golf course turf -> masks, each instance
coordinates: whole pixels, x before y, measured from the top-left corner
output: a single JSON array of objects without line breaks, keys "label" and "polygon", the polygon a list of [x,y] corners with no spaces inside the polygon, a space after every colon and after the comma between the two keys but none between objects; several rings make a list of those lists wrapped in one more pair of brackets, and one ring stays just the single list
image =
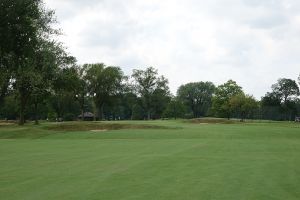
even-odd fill
[{"label": "golf course turf", "polygon": [[260,122],[223,124],[215,123],[198,123],[179,120],[161,121],[90,122],[46,123],[39,125],[32,125],[28,124],[22,127],[15,125],[0,125],[0,199],[6,200],[31,199],[47,200],[52,199],[101,199],[105,200],[132,199],[168,199],[172,200],[183,199],[191,200],[205,199],[240,200],[274,199],[293,200],[300,199],[300,125],[292,122]]}]

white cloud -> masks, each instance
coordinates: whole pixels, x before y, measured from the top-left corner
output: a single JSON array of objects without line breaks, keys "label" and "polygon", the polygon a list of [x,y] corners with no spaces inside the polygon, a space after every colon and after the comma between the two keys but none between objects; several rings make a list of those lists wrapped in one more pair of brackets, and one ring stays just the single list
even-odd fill
[{"label": "white cloud", "polygon": [[124,1],[118,0],[94,0],[90,1],[78,0],[46,0],[46,4],[51,8],[55,9],[62,29],[65,34],[61,39],[80,63],[103,62],[109,65],[117,65],[122,67],[128,75],[132,69],[154,66],[169,79],[171,89],[174,94],[179,85],[193,81],[212,81],[218,85],[230,79],[234,79],[244,88],[247,93],[253,94],[258,98],[270,90],[270,86],[279,78],[283,77],[296,79],[300,71],[300,8],[299,0],[184,0],[147,0],[143,1],[133,0]]}]

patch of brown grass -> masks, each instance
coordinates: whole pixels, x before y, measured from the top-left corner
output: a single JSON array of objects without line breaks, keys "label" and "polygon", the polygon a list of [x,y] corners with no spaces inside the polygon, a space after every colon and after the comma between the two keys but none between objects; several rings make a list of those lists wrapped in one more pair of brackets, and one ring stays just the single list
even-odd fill
[{"label": "patch of brown grass", "polygon": [[13,125],[16,123],[14,121],[0,120],[0,126],[6,126]]},{"label": "patch of brown grass", "polygon": [[98,123],[90,122],[71,122],[73,123],[68,122],[66,123],[60,123],[52,124],[46,127],[45,128],[49,130],[60,131],[96,131],[107,130],[105,131],[111,130],[130,129],[165,129],[169,127],[152,125],[134,124],[128,124],[114,123],[110,123],[96,122]]}]

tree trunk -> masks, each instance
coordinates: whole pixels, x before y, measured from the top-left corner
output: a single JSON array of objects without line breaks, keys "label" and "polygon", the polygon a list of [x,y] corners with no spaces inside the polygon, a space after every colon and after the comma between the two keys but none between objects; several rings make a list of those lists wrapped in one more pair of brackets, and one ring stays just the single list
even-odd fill
[{"label": "tree trunk", "polygon": [[39,124],[38,117],[38,103],[36,102],[34,103],[35,115],[35,125],[38,125]]},{"label": "tree trunk", "polygon": [[9,79],[8,77],[5,81],[5,83],[1,86],[0,91],[0,105],[4,102],[4,98],[7,92],[7,90],[9,83]]},{"label": "tree trunk", "polygon": [[149,110],[147,112],[147,120],[150,120],[151,118],[151,114]]},{"label": "tree trunk", "polygon": [[177,118],[177,113],[176,106],[173,107],[174,115],[175,121]]},{"label": "tree trunk", "polygon": [[130,116],[130,120],[133,120],[133,106],[131,107]]},{"label": "tree trunk", "polygon": [[103,105],[104,104],[100,105],[98,109],[98,113],[99,121],[102,121],[104,117],[103,110]]},{"label": "tree trunk", "polygon": [[20,98],[20,112],[19,125],[24,125],[25,121],[25,111],[26,101],[26,97],[23,95],[21,95]]},{"label": "tree trunk", "polygon": [[197,118],[197,112],[193,110],[193,114],[194,118]]},{"label": "tree trunk", "polygon": [[84,121],[84,109],[81,109],[81,121]]},{"label": "tree trunk", "polygon": [[84,121],[84,93],[81,100],[81,121]]}]

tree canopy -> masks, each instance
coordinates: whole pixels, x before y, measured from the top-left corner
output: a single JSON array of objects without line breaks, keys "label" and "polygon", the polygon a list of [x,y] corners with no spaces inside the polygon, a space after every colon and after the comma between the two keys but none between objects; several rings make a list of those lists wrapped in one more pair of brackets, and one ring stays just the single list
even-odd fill
[{"label": "tree canopy", "polygon": [[243,94],[242,87],[238,86],[236,82],[232,80],[228,80],[227,82],[217,87],[213,99],[212,109],[216,116],[230,118],[231,116],[231,109],[229,103],[230,99],[234,96],[241,94]]},{"label": "tree canopy", "polygon": [[167,99],[164,97],[168,97],[170,92],[169,93],[168,81],[164,76],[160,76],[158,75],[158,71],[152,67],[148,67],[147,69],[143,70],[134,70],[132,76],[134,82],[133,83],[135,90],[137,94],[141,99],[142,104],[143,108],[147,114],[147,119],[151,119],[151,117],[154,113],[153,112],[157,106],[162,106],[162,112],[166,104],[162,105]]},{"label": "tree canopy", "polygon": [[215,90],[215,85],[211,82],[193,82],[195,83],[190,83],[180,86],[177,92],[177,95],[179,99],[183,101],[186,106],[192,111],[193,115],[193,117],[197,117],[206,116],[209,109],[211,105],[212,99],[213,94]]},{"label": "tree canopy", "polygon": [[[37,124],[39,119],[50,120],[76,120],[81,113],[83,117],[85,112],[94,113],[94,120],[148,119],[171,118],[195,118],[207,116],[245,119],[250,118],[285,120],[291,120],[300,113],[299,87],[296,80],[281,78],[271,86],[272,90],[268,92],[258,101],[251,95],[246,95],[242,88],[232,79],[216,87],[212,82],[199,81],[187,83],[179,87],[175,96],[170,92],[168,79],[158,73],[158,70],[153,67],[146,67],[133,70],[131,74],[125,75],[121,67],[113,66],[107,66],[103,63],[92,63],[79,65],[74,57],[68,53],[64,45],[56,40],[61,31],[55,28],[56,19],[53,11],[46,8],[42,0],[24,0],[20,1],[0,0],[0,7],[0,119],[18,120],[20,125],[25,124],[25,119],[34,120]],[[300,85],[300,75],[297,81]]]}]

